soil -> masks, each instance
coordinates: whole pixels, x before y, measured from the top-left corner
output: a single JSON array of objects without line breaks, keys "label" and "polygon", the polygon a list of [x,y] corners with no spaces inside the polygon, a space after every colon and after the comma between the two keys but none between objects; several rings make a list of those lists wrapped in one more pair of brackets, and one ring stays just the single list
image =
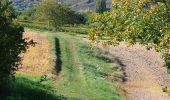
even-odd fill
[{"label": "soil", "polygon": [[170,100],[167,93],[166,93],[162,90],[167,88],[170,84],[170,76],[167,71],[167,68],[163,66],[165,65],[164,61],[161,57],[160,53],[156,52],[154,49],[150,50],[147,50],[145,47],[138,44],[128,47],[125,43],[121,43],[121,44],[115,47],[111,46],[108,46],[108,47],[104,49],[111,54],[115,56],[116,59],[118,59],[120,64],[123,69],[126,80],[127,81],[123,82],[123,88],[125,91],[125,95],[126,93],[127,100]]}]

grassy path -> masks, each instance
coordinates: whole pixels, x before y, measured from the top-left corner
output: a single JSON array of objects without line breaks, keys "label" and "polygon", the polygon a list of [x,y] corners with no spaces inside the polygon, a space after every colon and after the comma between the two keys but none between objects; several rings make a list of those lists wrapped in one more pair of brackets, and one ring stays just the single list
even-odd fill
[{"label": "grassy path", "polygon": [[[28,29],[27,31],[33,33],[45,36],[48,38],[49,44],[49,48],[50,55],[49,59],[50,63],[49,70],[53,66],[53,71],[46,73],[42,76],[17,74],[16,77],[16,81],[11,83],[11,89],[12,93],[4,100],[123,100],[123,96],[121,95],[120,90],[116,88],[114,80],[108,78],[108,75],[116,78],[118,70],[117,68],[113,68],[110,64],[110,59],[105,56],[99,49],[92,49],[89,44],[84,41],[80,38],[73,34],[68,32],[54,32],[42,31],[32,30]],[[39,56],[43,55],[43,52],[36,52]],[[56,76],[55,78],[48,76],[52,73],[52,76]],[[47,78],[43,78],[46,74]]]},{"label": "grassy path", "polygon": [[83,80],[82,76],[80,72],[80,66],[76,56],[77,54],[76,55],[75,45],[71,39],[69,39],[69,37],[63,35],[63,36],[58,35],[60,34],[56,34],[53,36],[55,40],[59,40],[60,48],[59,48],[61,51],[61,59],[62,63],[61,68],[62,66],[61,71],[59,77],[56,83],[57,89],[58,89],[64,94],[68,97],[73,98],[71,99],[76,99],[84,94],[85,87],[83,85]]},{"label": "grassy path", "polygon": [[123,98],[116,92],[118,92],[114,85],[114,83],[105,76],[105,73],[109,74],[114,76],[114,75],[117,71],[112,68],[106,59],[100,59],[103,57],[96,57],[101,55],[101,51],[100,53],[99,50],[90,49],[92,48],[85,42],[81,41],[81,39],[76,37],[77,36],[67,35],[70,33],[51,33],[47,32],[50,41],[54,40],[50,43],[54,43],[56,38],[60,45],[61,57],[62,64],[61,67],[61,71],[59,76],[55,84],[56,91],[58,89],[61,94],[63,94],[70,99],[77,100],[95,100],[93,99],[101,100],[105,99],[106,100],[120,100]]}]

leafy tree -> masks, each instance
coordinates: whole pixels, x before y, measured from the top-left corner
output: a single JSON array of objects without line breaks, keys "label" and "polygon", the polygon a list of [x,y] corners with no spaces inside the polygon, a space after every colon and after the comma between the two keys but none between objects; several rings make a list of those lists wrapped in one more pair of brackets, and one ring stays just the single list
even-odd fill
[{"label": "leafy tree", "polygon": [[68,24],[81,24],[85,23],[85,19],[83,15],[75,12],[75,11],[70,10],[72,9],[67,8],[64,6],[60,4],[59,4],[54,0],[49,0],[47,2],[47,0],[40,3],[38,4],[40,5],[37,5],[38,10],[36,11],[39,13],[44,14],[44,17],[45,15],[50,24],[51,25],[55,27],[57,29],[62,26]]},{"label": "leafy tree", "polygon": [[170,5],[170,1],[168,0],[122,0],[118,1],[116,0],[112,0],[112,11],[110,12],[106,12],[102,14],[98,14],[94,19],[92,23],[96,25],[91,28],[90,32],[89,37],[92,40],[97,41],[106,36],[108,40],[105,41],[104,44],[112,44],[116,45],[120,42],[124,41],[130,43],[128,44],[132,44],[139,43],[148,47],[149,48],[155,48],[157,51],[162,52],[163,56],[168,67],[170,70],[170,57],[169,48],[170,42],[169,27],[168,29],[170,22],[170,8],[169,10]]},{"label": "leafy tree", "polygon": [[96,12],[98,13],[102,13],[106,11],[107,10],[106,7],[106,0],[96,0]]},{"label": "leafy tree", "polygon": [[18,15],[18,20],[23,21],[33,21],[37,19],[35,16],[36,8],[34,7],[30,7],[32,8],[28,8],[23,11],[20,15],[19,17]]},{"label": "leafy tree", "polygon": [[10,77],[13,77],[14,74],[17,69],[17,68],[20,64],[21,58],[19,55],[20,53],[25,51],[29,43],[26,42],[22,37],[24,30],[20,25],[18,25],[14,19],[16,18],[16,15],[14,11],[10,5],[10,2],[7,0],[1,0],[0,3],[0,62],[1,60],[0,67],[0,94],[6,90],[3,88],[7,87],[7,84]]}]

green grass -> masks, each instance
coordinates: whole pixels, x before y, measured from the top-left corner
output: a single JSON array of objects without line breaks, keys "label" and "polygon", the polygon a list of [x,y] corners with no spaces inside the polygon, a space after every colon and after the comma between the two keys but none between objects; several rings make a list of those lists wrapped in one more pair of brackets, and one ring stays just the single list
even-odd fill
[{"label": "green grass", "polygon": [[57,90],[61,90],[60,93],[69,98],[79,99],[81,100],[87,98],[91,100],[97,99],[100,100],[104,99],[109,100],[120,100],[123,98],[118,94],[118,90],[115,87],[113,82],[112,81],[107,79],[106,74],[112,75],[116,77],[118,71],[112,68],[106,58],[101,56],[101,52],[99,50],[95,49],[91,49],[91,47],[85,42],[81,42],[81,39],[77,38],[74,34],[74,36],[69,35],[69,33],[60,32],[56,33],[52,33],[46,32],[50,37],[50,40],[54,39],[58,39],[60,43],[61,56],[62,64],[62,68],[58,82],[56,84],[56,88]]},{"label": "green grass", "polygon": [[78,26],[74,27],[68,27],[70,26],[66,27],[62,27],[62,30],[63,32],[67,32],[77,34],[87,34],[88,33],[87,30],[89,28],[85,27],[84,27],[80,25],[78,28]]},{"label": "green grass", "polygon": [[52,28],[48,28],[48,25],[38,24],[33,23],[29,22],[20,22],[20,23],[23,27],[27,27],[33,29],[46,30],[52,30]]},{"label": "green grass", "polygon": [[112,100],[119,100],[121,99],[119,94],[116,92],[118,92],[116,88],[114,87],[114,83],[111,82],[105,75],[105,74],[109,74],[114,76],[115,74],[114,75],[115,70],[107,63],[107,61],[100,59],[95,55],[100,55],[100,52],[96,53],[96,51],[91,49],[86,43],[81,43],[83,44],[78,44],[79,48],[78,51],[78,55],[79,55],[82,66],[82,71],[86,82],[85,86],[86,84],[87,91],[90,97],[93,97],[90,99],[98,99],[103,100],[101,99]]},{"label": "green grass", "polygon": [[[75,25],[77,26],[72,27],[74,26],[65,26],[61,27],[58,31],[63,32],[70,32],[68,33],[74,35],[77,34],[87,34],[88,32],[87,31],[88,29],[86,25]],[[45,30],[43,31],[47,30],[51,30],[49,31],[55,30],[55,29],[48,26],[49,25],[42,24],[38,24],[30,22],[20,22],[20,23],[22,26],[30,28],[36,30]]]},{"label": "green grass", "polygon": [[53,85],[49,85],[53,82],[47,81],[49,82],[39,83],[39,78],[37,77],[32,77],[20,75],[16,75],[16,77],[15,81],[11,81],[10,84],[10,93],[7,97],[3,98],[0,99],[3,100],[64,100],[66,99],[63,95],[57,94],[56,93],[52,86]]},{"label": "green grass", "polygon": [[[103,55],[101,51],[97,49],[92,49],[89,45],[88,43],[84,42],[80,38],[73,34],[68,32],[59,32],[39,31],[35,31],[41,34],[46,34],[48,37],[51,48],[50,47],[52,58],[53,58],[53,62],[51,62],[51,66],[55,66],[55,71],[56,69],[59,74],[59,75],[55,81],[48,80],[43,82],[39,83],[40,77],[31,77],[19,75],[16,76],[16,81],[11,83],[11,87],[12,94],[10,94],[6,100],[66,100],[64,99],[73,100],[85,100],[83,99],[92,100],[123,100],[123,96],[121,95],[120,90],[115,87],[115,82],[112,80],[108,79],[106,75],[108,74],[116,78],[120,78],[121,76],[117,74],[119,71],[111,66],[110,65],[110,59]],[[30,31],[34,31],[36,30],[32,30]]]}]

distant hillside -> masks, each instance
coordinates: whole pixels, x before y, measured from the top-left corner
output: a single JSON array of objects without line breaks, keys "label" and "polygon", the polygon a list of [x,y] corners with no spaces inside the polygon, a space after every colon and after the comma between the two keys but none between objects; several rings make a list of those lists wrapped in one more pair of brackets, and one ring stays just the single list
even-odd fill
[{"label": "distant hillside", "polygon": [[85,0],[59,0],[59,1],[68,6],[70,6],[78,3],[83,1]]},{"label": "distant hillside", "polygon": [[[9,0],[13,3],[12,4],[17,11],[22,11],[27,8],[31,7],[35,4],[43,0]],[[83,1],[85,0],[55,0],[67,6],[70,6],[78,3]]]},{"label": "distant hillside", "polygon": [[[79,11],[95,11],[95,0],[56,0],[59,2],[67,6],[68,6],[74,10]],[[42,0],[9,0],[13,3],[12,4],[17,11],[22,11],[26,9],[27,8],[31,7],[35,4],[41,1]],[[110,9],[111,0],[106,0],[107,2],[107,8]]]},{"label": "distant hillside", "polygon": [[22,11],[27,8],[31,7],[35,4],[41,0],[9,0],[11,1],[14,8],[18,11]]},{"label": "distant hillside", "polygon": [[[83,0],[83,1],[72,5],[71,8],[78,11],[83,11],[81,10],[88,11],[95,11],[95,1],[97,0]],[[110,9],[111,1],[112,0],[106,0],[107,7],[108,11]]]}]

